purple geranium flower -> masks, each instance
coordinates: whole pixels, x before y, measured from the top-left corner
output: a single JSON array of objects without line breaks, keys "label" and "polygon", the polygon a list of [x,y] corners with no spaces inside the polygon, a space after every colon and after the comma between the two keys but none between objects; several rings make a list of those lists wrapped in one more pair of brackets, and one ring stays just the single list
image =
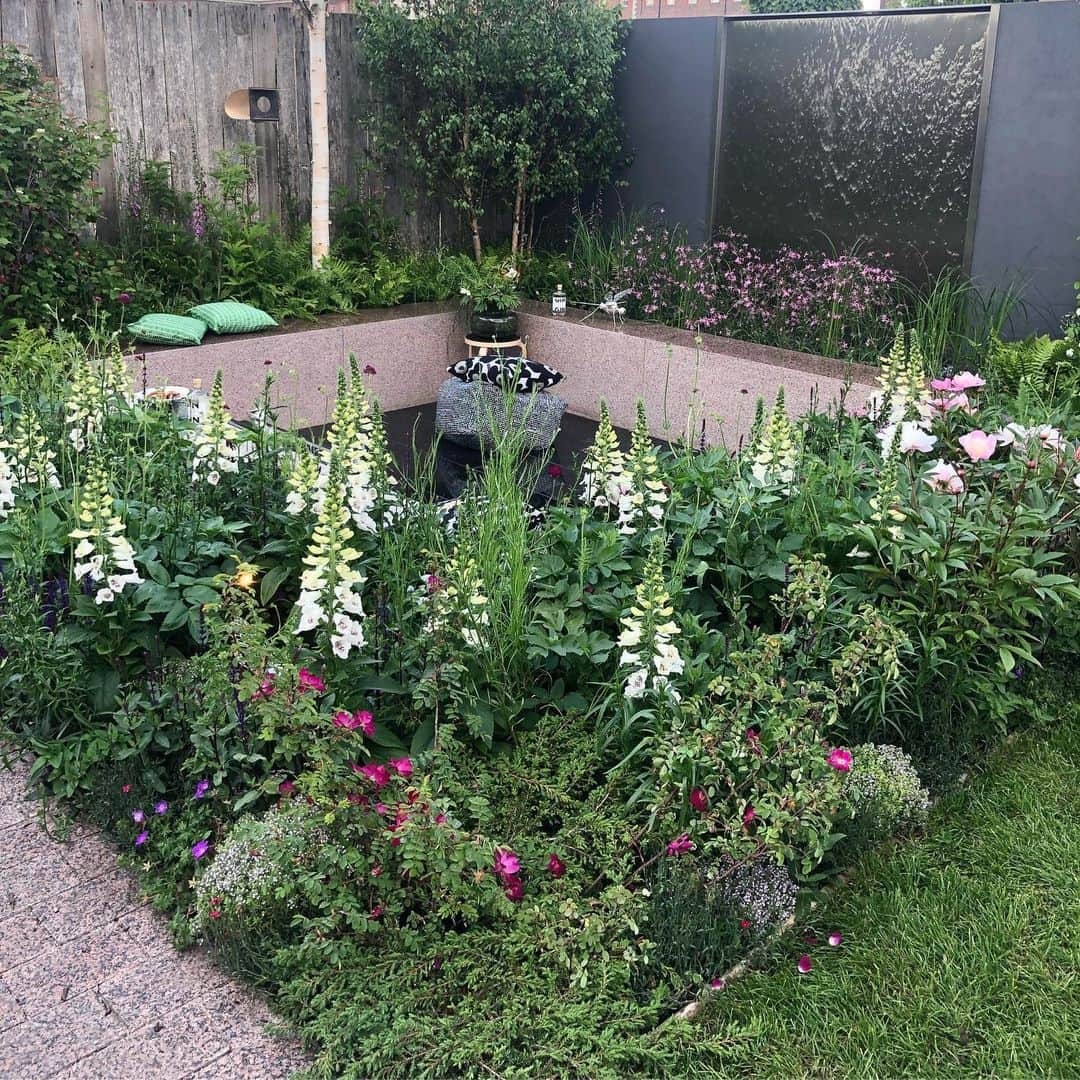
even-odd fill
[{"label": "purple geranium flower", "polygon": [[135,809],[131,815],[134,822],[141,825],[145,820],[145,812],[141,809]]},{"label": "purple geranium flower", "polygon": [[149,837],[149,831],[141,831],[136,837],[134,843],[136,847],[140,847],[146,843]]},{"label": "purple geranium flower", "polygon": [[155,814],[159,815],[163,815],[169,810],[169,802],[162,800],[156,803],[154,809]]},{"label": "purple geranium flower", "polygon": [[193,799],[200,799],[204,797],[210,788],[210,784],[209,780],[203,779],[196,783],[193,795]]},{"label": "purple geranium flower", "polygon": [[208,852],[210,845],[210,841],[206,838],[194,844],[191,849],[191,853],[194,859],[198,860],[204,857]]}]

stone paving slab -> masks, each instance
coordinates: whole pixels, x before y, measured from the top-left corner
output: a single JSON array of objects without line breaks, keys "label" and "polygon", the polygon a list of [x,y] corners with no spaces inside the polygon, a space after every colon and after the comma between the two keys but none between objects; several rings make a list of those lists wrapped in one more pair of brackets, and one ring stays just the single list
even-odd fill
[{"label": "stone paving slab", "polygon": [[9,770],[0,765],[0,1078],[90,1080],[282,1080],[309,1063],[298,1045],[265,1030],[275,1020],[264,1001],[226,975],[203,949],[177,953],[170,944],[163,922],[138,901],[134,879],[116,866],[116,850],[92,830],[77,824],[69,842],[60,843],[41,828],[39,804],[26,797],[26,765],[18,763]]}]

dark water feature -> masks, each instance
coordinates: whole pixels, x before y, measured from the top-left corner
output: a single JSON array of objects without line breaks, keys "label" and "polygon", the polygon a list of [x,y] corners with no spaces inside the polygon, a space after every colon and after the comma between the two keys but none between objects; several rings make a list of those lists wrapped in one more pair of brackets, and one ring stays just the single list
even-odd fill
[{"label": "dark water feature", "polygon": [[915,280],[948,265],[962,263],[980,102],[988,12],[949,12],[876,17],[823,17],[728,22],[722,101],[722,137],[716,191],[715,226],[747,233],[756,245],[771,249],[785,243],[843,250],[872,235],[875,249],[892,253],[891,266]]},{"label": "dark water feature", "polygon": [[[484,456],[482,451],[458,445],[443,438],[436,440],[434,403],[387,412],[383,416],[388,443],[403,477],[410,480],[416,475],[418,458],[422,468],[433,447],[435,455],[434,476],[436,499],[452,499],[460,496],[471,478],[483,468]],[[562,491],[575,485],[582,458],[594,439],[598,425],[596,421],[565,413],[555,444],[547,454],[530,455],[525,467],[539,475],[531,502],[538,506],[548,502]],[[623,449],[629,449],[630,432],[616,428]],[[323,428],[313,428],[303,433],[313,441],[321,441]]]}]

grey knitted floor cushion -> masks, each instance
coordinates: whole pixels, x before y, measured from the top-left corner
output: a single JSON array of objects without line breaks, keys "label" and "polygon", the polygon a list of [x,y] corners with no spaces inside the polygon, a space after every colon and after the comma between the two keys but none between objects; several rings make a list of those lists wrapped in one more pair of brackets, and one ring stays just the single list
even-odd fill
[{"label": "grey knitted floor cushion", "polygon": [[455,377],[443,382],[438,393],[435,423],[436,431],[449,440],[468,447],[489,447],[506,432],[508,419],[514,429],[523,432],[525,450],[549,449],[558,434],[567,403],[562,399],[546,392],[513,395],[513,405],[508,418],[505,392],[496,385],[478,382],[463,382]]}]

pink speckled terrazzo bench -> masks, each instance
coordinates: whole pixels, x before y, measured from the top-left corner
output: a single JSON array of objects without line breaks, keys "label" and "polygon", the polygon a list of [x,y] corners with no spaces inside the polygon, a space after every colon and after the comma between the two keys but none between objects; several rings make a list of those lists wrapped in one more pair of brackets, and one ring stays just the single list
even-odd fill
[{"label": "pink speckled terrazzo bench", "polygon": [[[527,344],[529,356],[565,373],[558,390],[573,414],[596,420],[600,398],[606,399],[616,426],[633,427],[637,399],[644,399],[653,436],[669,441],[688,436],[734,447],[749,431],[758,395],[770,402],[781,384],[792,415],[829,404],[845,393],[848,409],[864,406],[871,394],[877,369],[796,352],[648,324],[628,322],[616,328],[573,308],[557,319],[543,305],[526,302],[520,310],[520,334]],[[222,369],[227,399],[236,418],[247,417],[269,371],[276,375],[275,402],[282,407],[279,419],[283,426],[310,427],[328,422],[338,371],[354,352],[362,365],[375,368],[367,382],[386,412],[434,402],[448,365],[465,355],[465,323],[459,310],[448,304],[416,304],[327,317],[314,323],[291,323],[270,332],[224,337],[208,336],[200,347],[156,347],[143,350],[149,385],[177,384],[189,386],[196,377],[208,388],[216,370]],[[132,359],[137,381],[142,379],[141,360]]]}]

